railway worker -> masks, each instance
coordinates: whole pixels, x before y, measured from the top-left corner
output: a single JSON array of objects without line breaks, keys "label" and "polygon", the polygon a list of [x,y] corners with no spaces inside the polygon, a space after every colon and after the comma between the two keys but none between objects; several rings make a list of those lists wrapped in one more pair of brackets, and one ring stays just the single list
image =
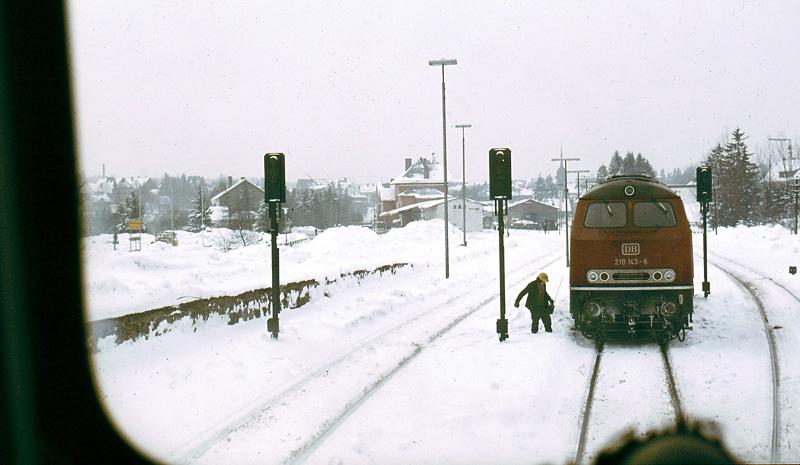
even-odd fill
[{"label": "railway worker", "polygon": [[550,313],[553,306],[553,300],[546,291],[546,284],[548,280],[547,274],[542,272],[520,292],[515,301],[514,306],[518,308],[522,298],[527,294],[525,305],[530,311],[532,320],[531,333],[537,333],[539,328],[539,320],[541,319],[546,332],[552,332]]}]

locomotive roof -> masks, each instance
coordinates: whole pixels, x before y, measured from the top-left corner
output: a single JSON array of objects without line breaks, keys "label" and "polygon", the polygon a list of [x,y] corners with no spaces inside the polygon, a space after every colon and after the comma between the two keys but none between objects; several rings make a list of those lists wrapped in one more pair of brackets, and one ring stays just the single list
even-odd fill
[{"label": "locomotive roof", "polygon": [[631,197],[636,198],[678,198],[677,194],[665,185],[648,176],[638,175],[616,175],[595,186],[581,196],[582,199],[593,200],[631,198],[624,193],[625,187],[630,185],[635,188],[635,194]]}]

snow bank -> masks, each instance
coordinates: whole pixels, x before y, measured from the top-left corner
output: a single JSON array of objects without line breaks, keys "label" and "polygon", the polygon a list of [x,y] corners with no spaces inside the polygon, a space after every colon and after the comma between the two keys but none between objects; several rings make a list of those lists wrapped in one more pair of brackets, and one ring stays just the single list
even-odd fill
[{"label": "snow bank", "polygon": [[[153,235],[141,234],[142,251],[128,252],[129,234],[120,234],[118,250],[113,250],[112,236],[108,234],[86,238],[83,242],[88,320],[93,321],[177,304],[188,300],[234,295],[271,285],[271,259],[268,234],[256,234],[250,239],[259,241],[243,246],[237,232],[221,228],[198,233],[178,231],[176,247],[162,242],[156,242]],[[393,263],[409,263],[413,265],[430,265],[444,261],[442,220],[417,221],[403,228],[394,229],[381,236],[366,228],[355,226],[330,228],[310,238],[302,232],[279,235],[281,282],[293,282],[313,279],[321,282],[358,270],[369,270]],[[450,227],[450,262],[462,261],[470,254],[496,253],[496,232],[488,231],[469,234],[469,251],[460,246],[461,230]],[[292,246],[283,245],[302,240]]]}]

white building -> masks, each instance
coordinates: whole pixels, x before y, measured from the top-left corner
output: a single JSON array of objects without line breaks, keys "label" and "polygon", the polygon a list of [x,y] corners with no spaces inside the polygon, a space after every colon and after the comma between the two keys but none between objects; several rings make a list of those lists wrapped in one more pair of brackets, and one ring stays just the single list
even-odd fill
[{"label": "white building", "polygon": [[[464,208],[465,205],[460,197],[454,197],[450,196],[448,200],[448,222],[453,225],[461,229],[464,221],[464,212],[466,211],[466,232],[482,231],[483,226],[483,204],[470,199],[466,199],[466,210]],[[399,216],[400,226],[404,226],[412,221],[444,218],[444,198],[417,203],[381,213],[380,217],[386,217]]]}]

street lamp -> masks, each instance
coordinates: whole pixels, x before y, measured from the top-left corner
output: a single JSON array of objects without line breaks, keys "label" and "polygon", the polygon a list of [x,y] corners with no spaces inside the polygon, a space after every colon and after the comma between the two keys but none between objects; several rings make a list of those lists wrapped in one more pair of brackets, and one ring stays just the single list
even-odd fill
[{"label": "street lamp", "polygon": [[462,129],[462,206],[463,220],[462,224],[463,240],[463,246],[467,247],[466,234],[466,210],[465,187],[465,135],[464,137],[465,128],[470,128],[472,124],[458,124],[454,127]]},{"label": "street lamp", "polygon": [[445,278],[449,279],[449,252],[448,223],[448,196],[447,171],[447,155],[446,132],[446,117],[445,94],[445,74],[444,67],[447,65],[457,65],[457,59],[441,59],[439,60],[429,60],[429,66],[441,66],[442,80],[442,107],[443,129],[443,159],[444,181],[444,217],[445,239]]},{"label": "street lamp", "polygon": [[568,218],[568,196],[567,173],[567,161],[579,161],[581,158],[564,158],[562,152],[559,158],[550,159],[553,161],[558,161],[563,162],[564,170],[564,178],[565,210],[565,227],[566,249],[566,266],[569,267],[570,265],[569,254],[569,241]]}]

